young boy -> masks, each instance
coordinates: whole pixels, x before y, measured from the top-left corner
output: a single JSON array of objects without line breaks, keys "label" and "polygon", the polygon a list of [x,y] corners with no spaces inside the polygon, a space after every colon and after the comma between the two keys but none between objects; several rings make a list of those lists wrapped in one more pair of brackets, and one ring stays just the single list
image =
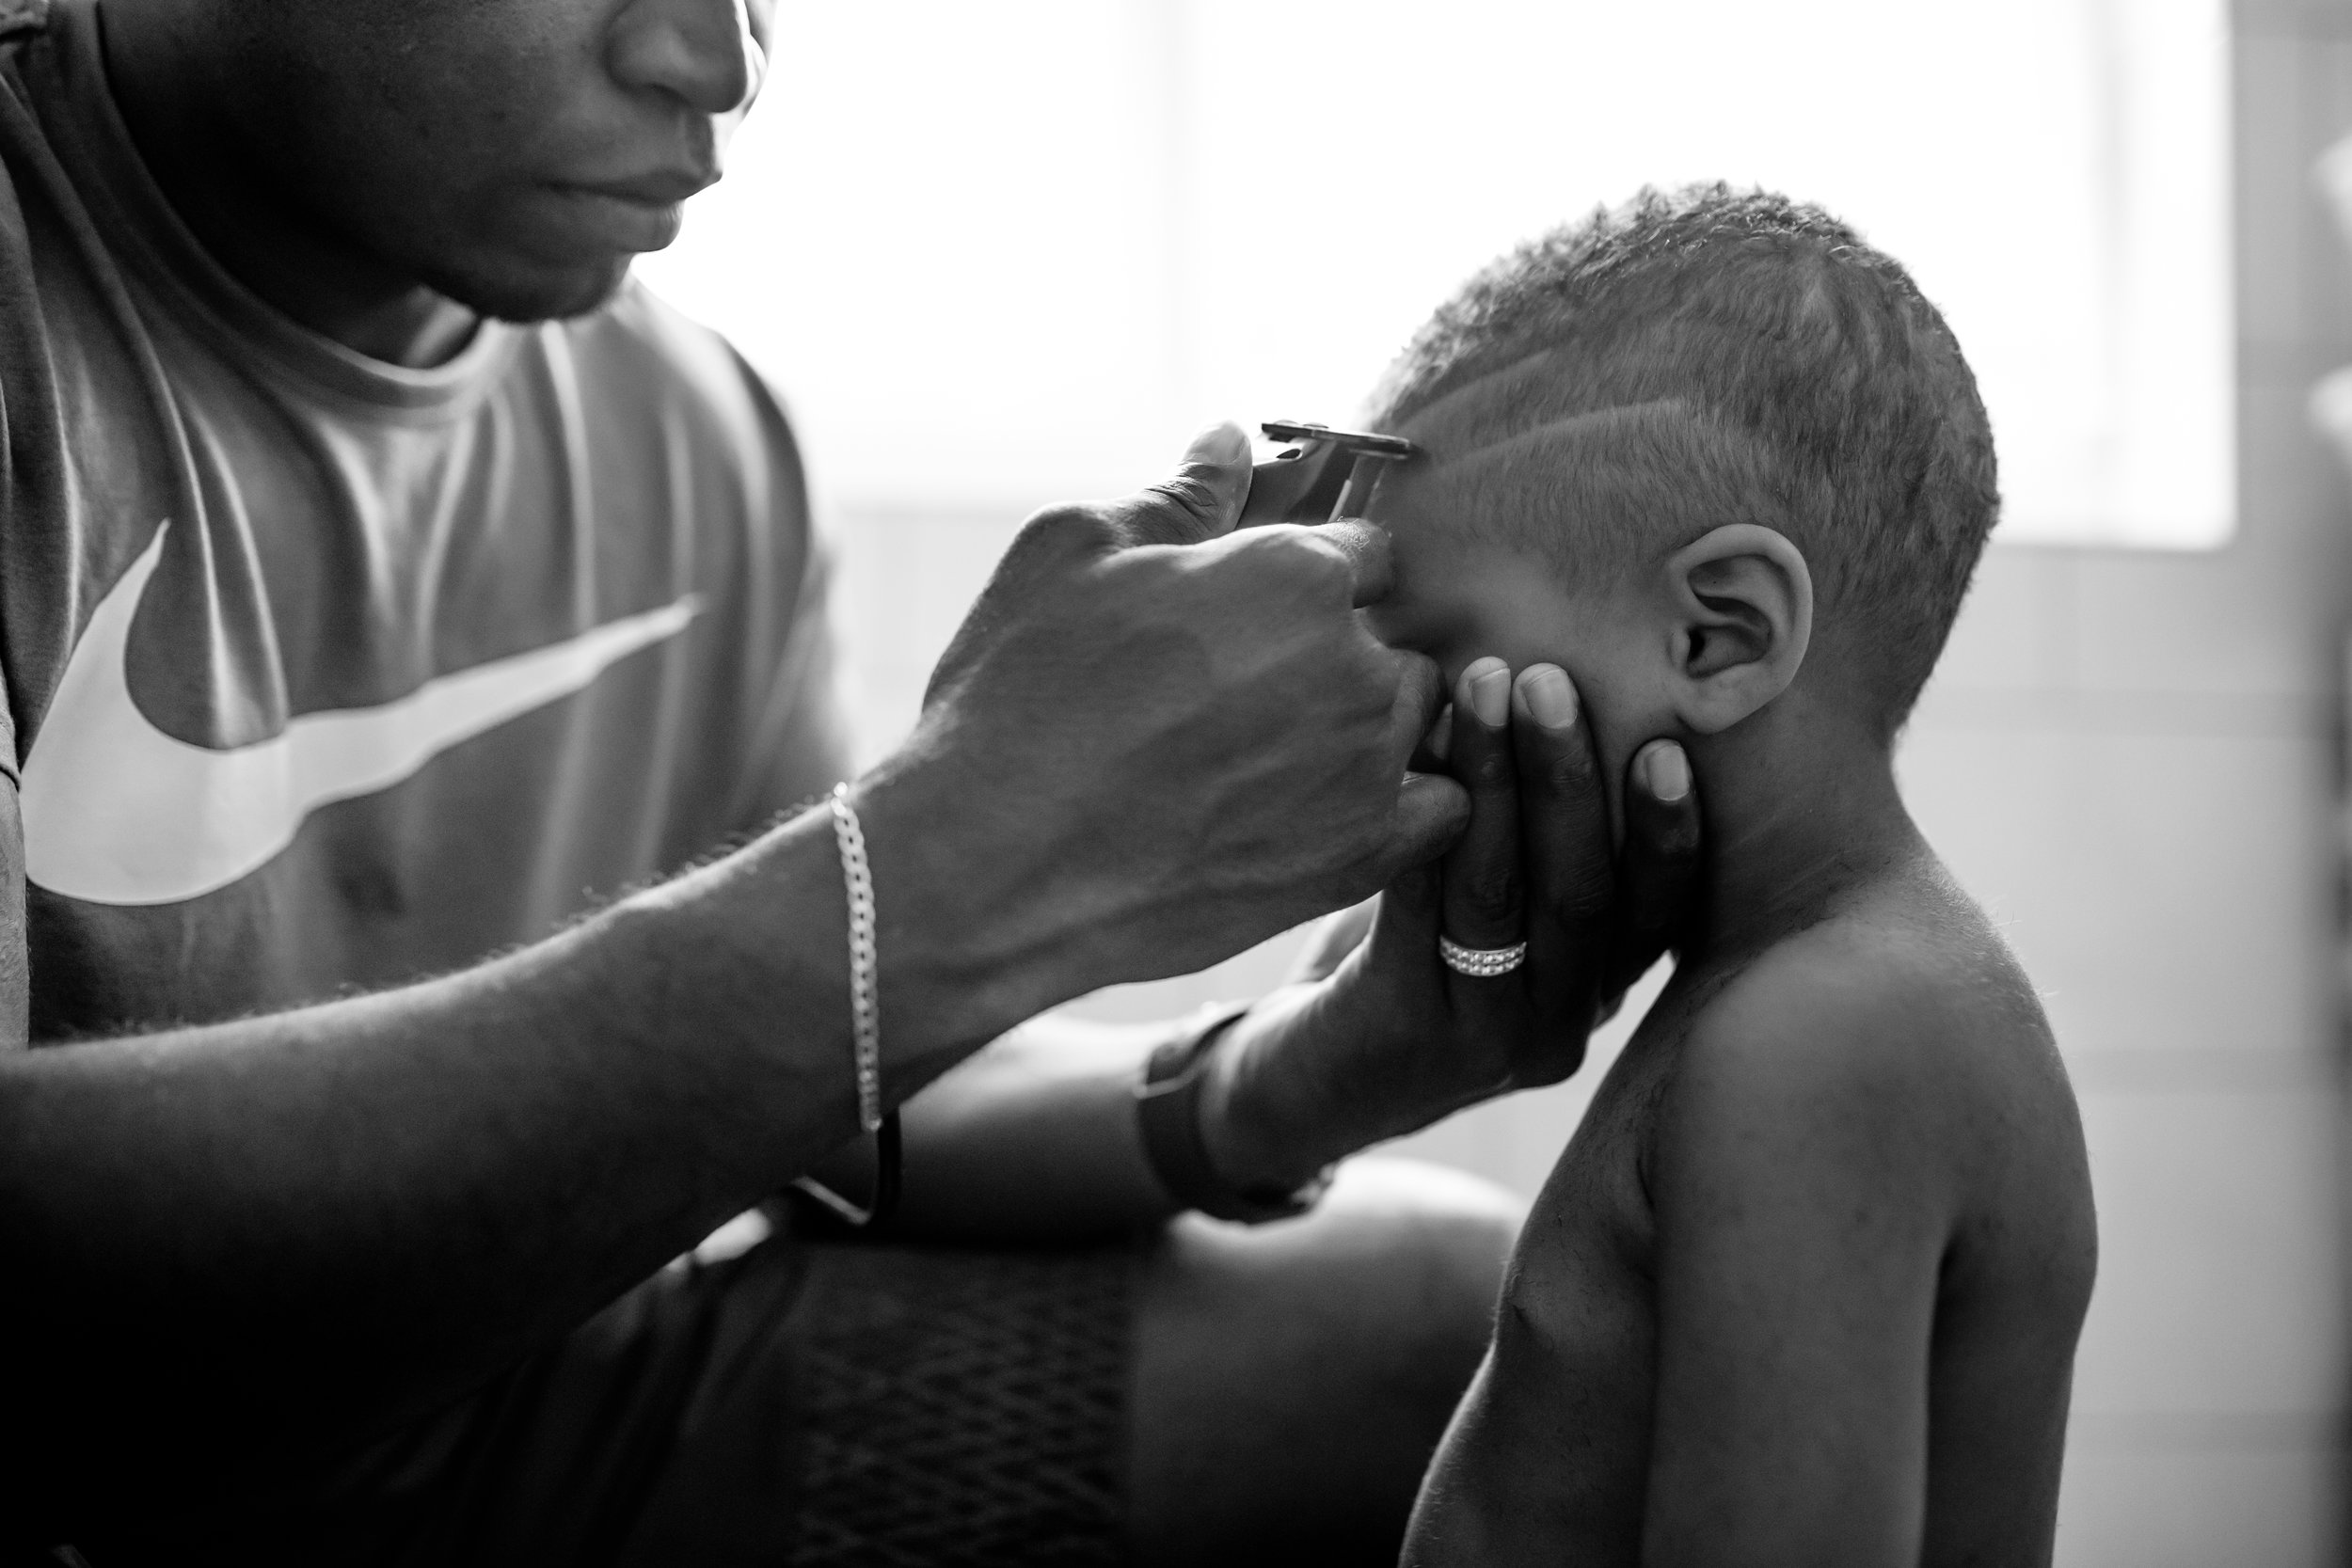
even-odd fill
[{"label": "young boy", "polygon": [[1412,1523],[1408,1564],[2042,1564],[2050,1556],[2072,1359],[2094,1272],[2094,1220],[2077,1110],[2028,980],[1912,825],[1893,781],[1892,741],[1945,640],[1997,509],[1991,434],[1969,371],[1947,326],[1900,267],[1818,210],[1719,186],[1642,198],[1502,261],[1437,315],[1389,379],[1379,422],[1429,452],[1386,480],[1371,512],[1394,536],[1398,590],[1375,613],[1390,640],[1426,650],[1460,683],[1456,716],[1483,685],[1548,662],[1568,672],[1609,779],[1650,736],[1678,739],[1698,776],[1710,854],[1704,895],[1669,988],[1604,1081],[1522,1232],[1487,1359],[1438,1452]]}]

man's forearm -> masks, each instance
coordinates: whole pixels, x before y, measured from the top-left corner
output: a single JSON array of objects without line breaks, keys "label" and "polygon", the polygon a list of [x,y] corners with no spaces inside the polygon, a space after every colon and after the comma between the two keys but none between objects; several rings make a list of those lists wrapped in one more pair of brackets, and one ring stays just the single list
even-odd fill
[{"label": "man's forearm", "polygon": [[1135,1122],[1135,1088],[1151,1051],[1173,1035],[1179,1024],[1111,1025],[1048,1016],[1021,1026],[917,1096],[906,1108],[906,1185],[896,1228],[909,1235],[968,1242],[1020,1243],[1070,1243],[1104,1237],[1166,1221],[1178,1208],[1149,1166]]},{"label": "man's forearm", "polygon": [[[12,1429],[168,1446],[182,1418],[219,1438],[222,1413],[243,1413],[237,1440],[312,1444],[421,1406],[573,1323],[856,1131],[840,877],[829,824],[818,813],[732,857],[479,969],[392,991],[203,1028],[0,1055],[0,1249],[14,1287],[4,1297],[12,1344],[41,1347],[11,1378]],[[885,1083],[894,1101],[1012,1021],[961,997],[911,935],[886,974]]]},{"label": "man's forearm", "polygon": [[[1026,1023],[930,1086],[906,1107],[906,1183],[897,1228],[907,1234],[960,1241],[1026,1243],[1076,1242],[1156,1225],[1181,1208],[1151,1165],[1140,1132],[1135,1095],[1148,1059],[1157,1047],[1199,1026],[1194,1016],[1143,1024],[1110,1024],[1050,1016]],[[1370,1140],[1357,1135],[1341,1093],[1311,1105],[1292,1098],[1268,1099],[1266,1074],[1235,1084],[1232,1057],[1243,1041],[1288,1030],[1343,1026],[1328,1016],[1309,1019],[1310,987],[1289,986],[1267,994],[1211,1046],[1210,1089],[1198,1104],[1204,1142],[1218,1175],[1234,1189],[1294,1189]]]}]

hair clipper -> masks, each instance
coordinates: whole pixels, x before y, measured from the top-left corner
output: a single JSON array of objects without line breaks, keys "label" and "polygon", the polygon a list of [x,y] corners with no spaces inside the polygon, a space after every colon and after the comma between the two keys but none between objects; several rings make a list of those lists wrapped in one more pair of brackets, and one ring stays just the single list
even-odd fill
[{"label": "hair clipper", "polygon": [[1336,430],[1320,424],[1271,421],[1261,426],[1268,439],[1295,443],[1290,449],[1253,467],[1251,487],[1237,526],[1247,527],[1276,523],[1321,523],[1366,514],[1378,482],[1390,465],[1414,458],[1421,451],[1411,442],[1393,436]]}]

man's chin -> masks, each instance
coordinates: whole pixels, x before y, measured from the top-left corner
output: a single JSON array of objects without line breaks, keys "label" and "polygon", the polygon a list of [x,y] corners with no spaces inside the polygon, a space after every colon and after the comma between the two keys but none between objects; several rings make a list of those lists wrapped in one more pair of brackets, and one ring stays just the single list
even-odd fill
[{"label": "man's chin", "polygon": [[483,315],[515,324],[526,325],[589,314],[608,302],[625,280],[634,256],[623,252],[588,262],[558,266],[523,264],[507,267],[470,267],[432,280],[437,291]]}]

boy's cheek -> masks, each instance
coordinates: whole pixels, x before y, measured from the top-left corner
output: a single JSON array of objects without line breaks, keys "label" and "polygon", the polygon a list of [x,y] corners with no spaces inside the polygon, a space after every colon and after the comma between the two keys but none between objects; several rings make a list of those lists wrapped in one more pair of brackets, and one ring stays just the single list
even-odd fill
[{"label": "boy's cheek", "polygon": [[1392,598],[1366,610],[1367,625],[1375,637],[1392,648],[1424,654],[1439,666],[1448,694],[1464,668],[1495,650],[1481,647],[1482,634],[1474,617],[1449,607]]},{"label": "boy's cheek", "polygon": [[1621,668],[1628,650],[1610,646],[1610,618],[1550,591],[1489,578],[1452,594],[1401,591],[1365,610],[1369,630],[1389,646],[1422,654],[1437,663],[1449,699],[1464,669],[1480,658],[1500,657],[1517,673],[1537,663],[1554,663],[1568,672],[1586,708],[1615,696],[1613,706],[1624,706],[1619,688],[1631,672]]},{"label": "boy's cheek", "polygon": [[1438,657],[1423,643],[1424,633],[1410,611],[1390,599],[1376,604],[1364,610],[1367,626],[1375,637],[1390,647],[1430,654],[1432,657]]},{"label": "boy's cheek", "polygon": [[1569,671],[1584,696],[1583,709],[1610,801],[1613,831],[1623,832],[1623,793],[1629,786],[1629,772],[1633,757],[1650,741],[1668,738],[1688,743],[1690,736],[1657,670],[1639,658],[1620,658],[1613,664],[1605,660],[1585,677]]}]

